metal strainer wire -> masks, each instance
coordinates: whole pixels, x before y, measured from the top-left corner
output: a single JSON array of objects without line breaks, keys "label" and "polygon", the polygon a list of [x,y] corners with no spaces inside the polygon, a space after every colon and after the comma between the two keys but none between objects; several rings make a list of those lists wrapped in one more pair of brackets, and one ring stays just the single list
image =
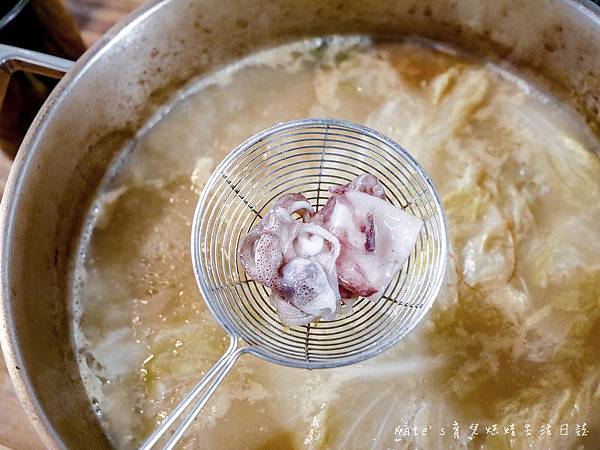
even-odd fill
[{"label": "metal strainer wire", "polygon": [[[447,263],[447,232],[445,215],[439,198],[429,177],[410,154],[392,140],[369,128],[349,122],[330,119],[305,119],[277,125],[250,138],[233,151],[216,169],[206,184],[198,203],[192,227],[191,250],[194,271],[199,288],[212,314],[232,338],[230,346],[224,355],[143,445],[142,450],[153,447],[186,409],[195,404],[163,448],[173,448],[193,421],[237,358],[244,353],[251,353],[274,363],[299,368],[332,368],[360,362],[381,353],[402,339],[426,314],[439,292]],[[275,199],[286,193],[302,193],[318,210],[328,201],[330,187],[343,184],[366,172],[375,175],[385,187],[388,201],[424,220],[417,242],[408,260],[377,302],[361,299],[352,307],[352,312],[336,319],[298,327],[282,325],[269,301],[269,291],[246,276],[237,256],[239,243],[253,226],[267,213]],[[247,345],[238,348],[238,340],[243,340]]]}]

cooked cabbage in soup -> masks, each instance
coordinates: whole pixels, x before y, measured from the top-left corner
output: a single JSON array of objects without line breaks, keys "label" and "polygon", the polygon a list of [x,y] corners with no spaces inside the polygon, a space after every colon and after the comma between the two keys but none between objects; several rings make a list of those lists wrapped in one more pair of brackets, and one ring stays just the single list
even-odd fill
[{"label": "cooked cabbage in soup", "polygon": [[442,292],[423,324],[394,348],[366,363],[339,369],[307,371],[281,367],[244,355],[185,436],[183,449],[414,449],[597,448],[600,436],[600,163],[598,143],[578,118],[507,71],[423,42],[376,43],[357,37],[308,40],[261,52],[193,83],[155,124],[144,131],[114,167],[90,216],[88,231],[82,239],[74,306],[74,335],[82,374],[93,406],[117,448],[134,448],[154,429],[225,350],[229,340],[210,314],[198,292],[191,267],[189,247],[191,221],[199,193],[214,167],[228,152],[252,134],[281,121],[307,117],[333,117],[353,120],[381,131],[407,148],[430,174],[441,195],[448,218],[451,243],[449,268]]}]

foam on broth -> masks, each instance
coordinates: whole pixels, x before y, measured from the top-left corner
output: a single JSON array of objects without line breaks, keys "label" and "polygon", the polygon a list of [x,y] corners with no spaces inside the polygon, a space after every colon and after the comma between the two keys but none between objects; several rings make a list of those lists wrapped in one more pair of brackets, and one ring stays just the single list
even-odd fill
[{"label": "foam on broth", "polygon": [[[245,355],[187,433],[182,448],[449,448],[573,448],[591,445],[600,429],[600,354],[596,342],[600,326],[600,160],[594,153],[598,146],[579,120],[511,75],[443,49],[417,42],[374,44],[361,36],[297,42],[254,55],[190,86],[166,116],[149,128],[117,163],[90,215],[88,230],[83,236],[74,293],[74,337],[82,373],[92,404],[118,448],[134,448],[159,423],[225,350],[228,340],[205,307],[195,285],[189,254],[190,225],[199,193],[217,162],[247,137],[277,122],[306,117],[336,117],[363,123],[385,133],[407,148],[429,172],[443,199],[449,220],[451,263],[443,290],[424,324],[393,349],[366,363],[334,370],[308,371],[279,367]],[[574,427],[585,422],[590,436],[576,436]],[[499,435],[486,434],[484,426],[496,423]],[[552,425],[552,436],[539,434],[544,423]],[[479,434],[470,437],[469,424],[479,423]],[[558,434],[563,422],[570,425],[568,437]],[[532,424],[532,436],[524,436],[524,424]],[[454,437],[453,422],[460,426],[459,438]]]}]

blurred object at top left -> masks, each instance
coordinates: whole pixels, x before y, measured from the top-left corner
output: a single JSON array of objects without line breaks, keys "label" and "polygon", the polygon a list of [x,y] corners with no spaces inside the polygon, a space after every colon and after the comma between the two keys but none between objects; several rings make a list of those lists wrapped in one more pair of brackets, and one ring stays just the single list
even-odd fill
[{"label": "blurred object at top left", "polygon": [[[76,23],[61,0],[13,0],[0,2],[0,43],[38,51],[65,58],[75,60],[86,50]],[[12,75],[3,105],[0,110],[0,148],[5,155],[12,159],[33,119],[57,81],[41,76],[19,72]]]}]

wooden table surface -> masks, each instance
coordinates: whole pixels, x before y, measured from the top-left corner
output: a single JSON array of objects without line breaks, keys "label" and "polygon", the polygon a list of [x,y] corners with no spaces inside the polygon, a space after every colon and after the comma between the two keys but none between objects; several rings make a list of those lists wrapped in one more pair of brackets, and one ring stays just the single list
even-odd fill
[{"label": "wooden table surface", "polygon": [[[0,450],[8,449],[15,450],[38,450],[44,447],[29,423],[15,394],[3,360],[0,354]],[[115,23],[128,13],[144,2],[144,0],[66,0],[67,7],[71,10],[79,25],[84,42],[89,46],[93,43]],[[4,188],[5,181],[10,167],[10,162],[6,160],[0,160],[0,190]]]}]

